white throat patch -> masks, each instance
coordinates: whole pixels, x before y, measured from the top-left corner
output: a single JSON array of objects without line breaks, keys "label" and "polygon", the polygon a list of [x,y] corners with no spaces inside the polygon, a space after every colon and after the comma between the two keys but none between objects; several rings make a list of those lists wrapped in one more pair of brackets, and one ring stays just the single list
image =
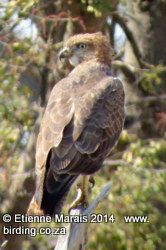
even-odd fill
[{"label": "white throat patch", "polygon": [[69,60],[70,64],[75,67],[80,63],[79,57],[76,55],[74,55],[70,57]]}]

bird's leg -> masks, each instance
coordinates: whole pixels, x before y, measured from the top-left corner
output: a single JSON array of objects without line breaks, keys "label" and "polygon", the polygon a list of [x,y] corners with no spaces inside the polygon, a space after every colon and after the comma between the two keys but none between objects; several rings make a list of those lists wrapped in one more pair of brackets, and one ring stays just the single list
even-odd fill
[{"label": "bird's leg", "polygon": [[[93,187],[95,182],[94,181],[93,177],[91,176],[84,176],[86,175],[82,176],[82,180],[80,184],[77,184],[77,189],[78,191],[76,199],[74,200],[70,207],[69,211],[70,213],[70,210],[78,207],[79,206],[83,206],[85,209],[88,205],[88,196],[90,192],[92,187]],[[88,183],[88,178],[89,180],[89,181],[92,185],[92,186],[89,190]]]}]

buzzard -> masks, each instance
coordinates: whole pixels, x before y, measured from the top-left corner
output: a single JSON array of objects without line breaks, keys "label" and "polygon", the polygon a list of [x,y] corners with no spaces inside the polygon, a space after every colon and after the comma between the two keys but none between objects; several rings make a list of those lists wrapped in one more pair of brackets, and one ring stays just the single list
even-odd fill
[{"label": "buzzard", "polygon": [[35,206],[41,210],[44,214],[52,216],[61,211],[65,199],[72,185],[80,175],[83,180],[82,193],[79,202],[86,202],[86,192],[87,178],[101,168],[104,160],[113,148],[119,137],[123,127],[124,121],[124,91],[122,83],[117,77],[112,74],[111,67],[111,50],[109,40],[99,32],[95,33],[88,33],[75,35],[68,40],[59,55],[60,59],[67,58],[74,67],[70,74],[55,85],[50,95],[41,125],[37,141],[36,152],[36,172],[37,176],[36,191],[29,209],[30,214]]}]

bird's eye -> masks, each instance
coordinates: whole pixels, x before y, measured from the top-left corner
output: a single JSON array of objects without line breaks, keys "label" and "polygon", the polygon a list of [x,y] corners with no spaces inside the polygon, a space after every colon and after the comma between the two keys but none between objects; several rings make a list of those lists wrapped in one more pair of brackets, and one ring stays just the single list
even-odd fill
[{"label": "bird's eye", "polygon": [[88,46],[86,44],[82,43],[81,43],[76,46],[80,49],[84,49]]}]

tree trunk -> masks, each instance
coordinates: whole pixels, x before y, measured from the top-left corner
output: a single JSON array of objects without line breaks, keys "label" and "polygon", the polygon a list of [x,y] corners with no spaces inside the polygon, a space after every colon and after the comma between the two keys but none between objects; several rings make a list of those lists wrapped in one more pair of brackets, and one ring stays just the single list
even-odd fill
[{"label": "tree trunk", "polygon": [[[161,67],[166,64],[166,50],[165,41],[164,37],[166,36],[166,5],[163,1],[157,0],[159,1],[129,1],[127,7],[130,14],[127,19],[127,26],[131,31],[134,37],[140,51],[141,55],[143,59],[146,63],[156,65],[161,64]],[[136,119],[133,126],[134,130],[139,131],[139,135],[143,137],[149,137],[149,136],[153,137],[160,134],[159,133],[154,126],[154,119],[156,119],[156,112],[162,112],[166,108],[165,103],[160,100],[153,102],[154,101],[145,104],[132,106],[127,108],[127,112],[128,116],[132,116]],[[126,92],[127,100],[135,102],[144,95],[149,95],[149,91],[150,90],[146,91],[146,87],[148,90],[148,84],[150,84],[149,88],[153,88],[151,95],[158,95],[166,91],[166,87],[165,83],[166,79],[166,72],[153,72],[157,75],[155,79],[138,79],[134,82],[130,82],[130,79],[127,79],[126,88]],[[126,42],[125,50],[125,54],[124,58],[126,62],[136,67],[140,67],[138,61],[133,52],[133,48],[129,42]],[[162,80],[159,86],[157,83],[157,76]],[[152,73],[154,69],[150,69],[148,73]],[[142,88],[142,83],[144,84],[144,88]]]}]

